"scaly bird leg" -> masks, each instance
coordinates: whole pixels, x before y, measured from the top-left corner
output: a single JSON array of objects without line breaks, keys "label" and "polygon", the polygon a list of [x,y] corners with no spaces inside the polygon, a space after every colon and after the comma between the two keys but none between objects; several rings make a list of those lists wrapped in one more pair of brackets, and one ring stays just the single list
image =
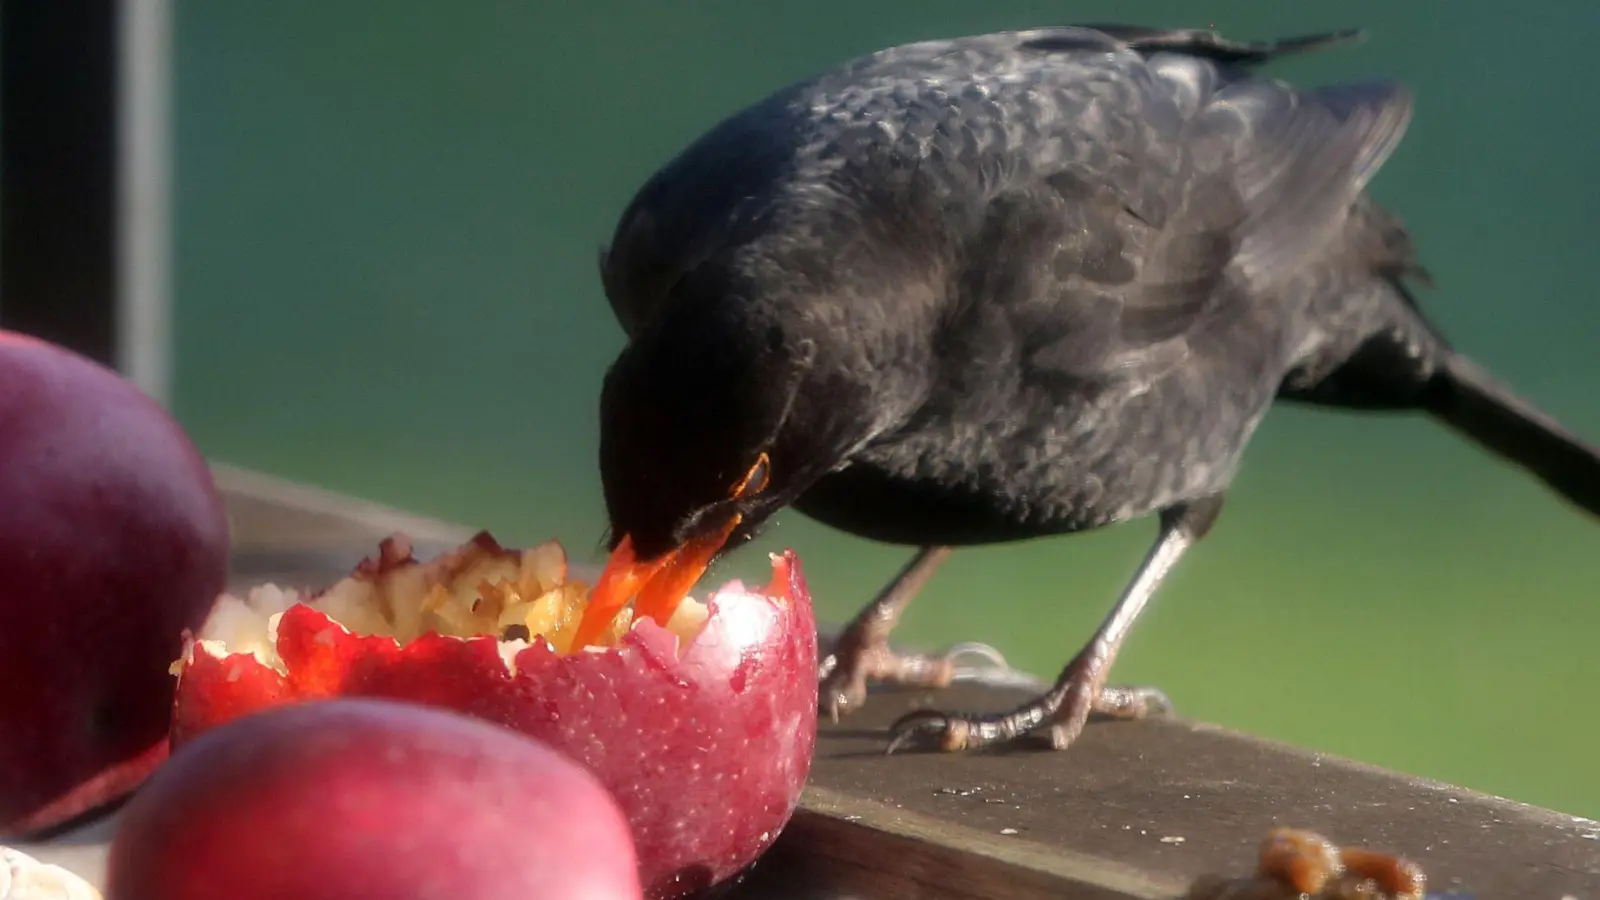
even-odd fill
[{"label": "scaly bird leg", "polygon": [[950,555],[951,547],[923,547],[874,600],[862,609],[839,637],[833,651],[819,665],[819,707],[837,723],[840,715],[859,707],[865,700],[868,681],[915,688],[947,687],[958,674],[956,660],[967,653],[982,656],[995,666],[1005,667],[998,653],[981,645],[961,645],[941,655],[897,654],[889,647],[889,638],[903,613],[943,561]]},{"label": "scaly bird leg", "polygon": [[1172,711],[1166,695],[1154,687],[1106,685],[1107,675],[1131,628],[1165,578],[1185,552],[1207,533],[1221,510],[1221,496],[1168,508],[1161,513],[1159,535],[1131,582],[1088,644],[1064,667],[1052,689],[1009,713],[994,715],[948,714],[930,710],[914,711],[892,725],[888,754],[915,741],[930,743],[942,751],[957,751],[1013,742],[1041,727],[1048,727],[1052,747],[1063,750],[1079,736],[1091,712],[1129,720]]}]

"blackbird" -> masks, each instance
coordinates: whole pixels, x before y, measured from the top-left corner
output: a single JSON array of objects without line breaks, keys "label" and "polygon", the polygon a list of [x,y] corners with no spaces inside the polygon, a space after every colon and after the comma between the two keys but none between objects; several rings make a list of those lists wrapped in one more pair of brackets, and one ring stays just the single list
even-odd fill
[{"label": "blackbird", "polygon": [[869,680],[933,688],[952,679],[950,655],[896,656],[886,642],[896,620],[950,549],[1078,532],[1154,514],[1158,536],[1110,614],[1047,692],[1003,716],[915,712],[895,724],[890,749],[912,742],[953,750],[1000,744],[1043,730],[1057,749],[1071,744],[1091,712],[1135,718],[1169,707],[1158,689],[1107,684],[1108,671],[1134,622],[1168,572],[1213,526],[1251,436],[1274,399],[1352,410],[1424,411],[1539,478],[1582,509],[1600,516],[1600,452],[1458,354],[1420,312],[1413,286],[1428,283],[1403,224],[1369,198],[1365,187],[1399,143],[1413,112],[1407,89],[1383,80],[1300,89],[1257,73],[1262,62],[1360,36],[1357,30],[1252,44],[1201,31],[1101,25],[1016,31],[894,46],[793,84],[721,121],[650,178],[627,207],[600,262],[604,292],[628,339],[601,388],[599,457],[612,549],[579,637],[592,636],[631,598],[637,615],[664,619],[717,555],[747,540],[783,506],[865,539],[920,547],[911,562],[851,624],[821,667],[821,707],[835,716],[861,703]]}]

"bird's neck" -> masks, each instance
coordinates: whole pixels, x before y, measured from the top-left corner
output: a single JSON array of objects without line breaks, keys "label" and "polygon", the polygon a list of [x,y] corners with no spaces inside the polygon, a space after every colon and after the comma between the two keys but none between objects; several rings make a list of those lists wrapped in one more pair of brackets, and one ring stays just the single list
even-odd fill
[{"label": "bird's neck", "polygon": [[933,315],[933,304],[925,298],[834,296],[799,298],[783,318],[792,344],[809,348],[810,358],[790,387],[774,456],[776,462],[788,458],[803,460],[805,479],[818,480],[883,435],[897,431],[924,403],[936,374],[935,351],[938,324]]}]

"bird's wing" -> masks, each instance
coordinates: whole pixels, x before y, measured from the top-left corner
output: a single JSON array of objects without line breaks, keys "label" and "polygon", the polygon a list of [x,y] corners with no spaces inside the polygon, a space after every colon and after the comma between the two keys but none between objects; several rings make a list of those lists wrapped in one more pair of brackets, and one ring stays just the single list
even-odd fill
[{"label": "bird's wing", "polygon": [[1221,94],[1202,122],[1208,140],[1220,135],[1231,145],[1224,157],[1243,205],[1244,219],[1235,228],[1240,243],[1232,265],[1249,283],[1263,287],[1277,282],[1310,259],[1344,229],[1347,216],[1363,190],[1402,139],[1412,111],[1410,92],[1392,83],[1338,85],[1302,93],[1272,82],[1241,84]]},{"label": "bird's wing", "polygon": [[[1265,290],[1321,247],[1339,226],[1341,215],[1397,143],[1409,117],[1410,100],[1399,87],[1383,84],[1344,86],[1306,92],[1249,76],[1253,65],[1350,37],[1348,32],[1256,44],[1231,42],[1208,32],[1108,26],[1040,29],[891,47],[779,92],[720,123],[650,179],[626,211],[601,262],[602,281],[616,318],[631,336],[652,316],[681,278],[746,229],[759,233],[766,204],[787,202],[780,188],[802,174],[868,207],[862,196],[893,192],[907,166],[930,196],[980,197],[988,208],[971,279],[1001,279],[1016,266],[1019,244],[1051,229],[1050,221],[1035,222],[1031,238],[1005,220],[1053,203],[1058,249],[1047,269],[1026,274],[1033,287],[1053,278],[1058,301],[1080,297],[1083,308],[1039,312],[1042,320],[1103,322],[1105,303],[1115,304],[1119,347],[1133,349],[1185,333],[1225,281]],[[1104,327],[1089,329],[1079,341],[1104,337]]]},{"label": "bird's wing", "polygon": [[1232,42],[1210,31],[1161,29],[1122,25],[1052,27],[915,43],[885,48],[786,87],[718,123],[648,180],[621,216],[611,242],[599,251],[599,270],[606,297],[619,324],[630,337],[652,318],[675,284],[758,213],[762,199],[771,201],[775,183],[785,176],[796,153],[804,154],[801,132],[814,123],[799,122],[785,105],[799,96],[822,119],[837,116],[852,98],[878,93],[890,103],[886,109],[868,101],[860,111],[873,141],[882,136],[876,127],[887,119],[918,113],[898,106],[894,95],[908,80],[931,79],[947,84],[983,79],[1039,56],[1081,57],[1110,52],[1122,54],[1176,53],[1211,64],[1250,66],[1359,37],[1359,32],[1345,31],[1259,43]]},{"label": "bird's wing", "polygon": [[[995,242],[1037,241],[1039,252],[992,251],[1033,263],[1019,282],[1016,266],[978,277],[1014,279],[1012,284],[990,285],[989,297],[1010,290],[1013,312],[1035,351],[1035,363],[1067,373],[1112,372],[1155,358],[1175,362],[1198,325],[1263,302],[1336,245],[1352,205],[1402,137],[1412,111],[1409,93],[1393,83],[1352,84],[1302,91],[1278,82],[1236,76],[1195,55],[1161,49],[1147,59],[1151,81],[1129,94],[1119,113],[1099,105],[1100,131],[1075,136],[1092,148],[1050,165],[1023,166],[1026,176],[996,192],[986,227]],[[1180,107],[1176,126],[1169,103]]]}]

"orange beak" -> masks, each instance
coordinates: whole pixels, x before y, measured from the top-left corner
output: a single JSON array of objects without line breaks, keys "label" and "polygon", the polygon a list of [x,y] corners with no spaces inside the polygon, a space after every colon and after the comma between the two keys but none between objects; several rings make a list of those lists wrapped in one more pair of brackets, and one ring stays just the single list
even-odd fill
[{"label": "orange beak", "polygon": [[[630,536],[625,535],[610,557],[591,594],[587,608],[576,632],[574,646],[581,647],[596,643],[631,597],[634,601],[634,618],[650,617],[664,627],[692,588],[704,574],[714,556],[726,543],[743,518],[736,514],[717,530],[692,540],[652,560],[637,560]],[[765,488],[768,460],[764,453],[731,493],[738,498]]]}]

